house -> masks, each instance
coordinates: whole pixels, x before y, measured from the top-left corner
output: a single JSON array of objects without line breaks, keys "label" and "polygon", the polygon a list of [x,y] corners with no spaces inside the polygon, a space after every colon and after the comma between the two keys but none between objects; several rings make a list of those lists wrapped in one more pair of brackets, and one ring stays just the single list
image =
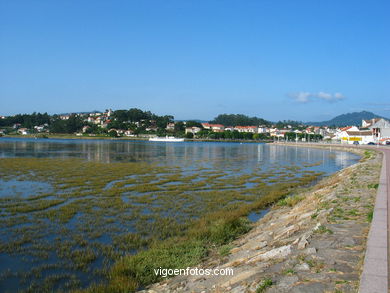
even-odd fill
[{"label": "house", "polygon": [[253,133],[258,133],[258,127],[256,126],[237,126],[233,128],[235,129],[233,130],[237,130],[238,132]]},{"label": "house", "polygon": [[335,133],[334,132],[335,136],[332,138],[335,140],[344,140],[341,138],[347,138],[348,136],[346,132],[347,131],[359,131],[359,128],[355,126],[347,126],[349,127],[345,127],[337,129]]},{"label": "house", "polygon": [[126,136],[130,137],[135,136],[134,133],[134,131],[130,129],[129,129],[125,131],[124,134]]},{"label": "house", "polygon": [[368,144],[369,142],[373,142],[374,140],[373,136],[372,131],[345,131],[344,133],[343,131],[343,135],[341,138],[341,142],[343,143],[352,144],[356,141],[360,144]]},{"label": "house", "polygon": [[224,125],[218,124],[212,124],[206,123],[202,123],[202,127],[205,129],[208,129],[214,132],[223,132],[225,128]]},{"label": "house", "polygon": [[91,127],[87,125],[88,126],[83,126],[82,131],[82,133],[86,133],[88,130],[88,129],[92,128]]},{"label": "house", "polygon": [[107,109],[109,110],[106,110],[105,114],[104,112],[105,116],[109,117],[112,116],[113,112],[113,110],[111,109]]},{"label": "house", "polygon": [[269,132],[269,128],[268,130],[265,126],[260,126],[259,125],[258,130],[259,135],[261,133],[265,133]]},{"label": "house", "polygon": [[169,131],[174,131],[175,129],[175,123],[168,123],[166,127],[166,130]]},{"label": "house", "polygon": [[372,119],[366,120],[362,120],[362,128],[368,128],[380,120],[382,118],[374,118]]},{"label": "house", "polygon": [[95,124],[100,124],[100,120],[99,120],[96,118],[92,116],[91,116],[87,118],[87,122]]},{"label": "house", "polygon": [[38,126],[34,126],[34,129],[38,132],[43,132],[45,129],[46,125],[40,125]]},{"label": "house", "polygon": [[63,114],[65,115],[61,115],[58,117],[62,120],[67,120],[71,117],[70,116],[69,114]]},{"label": "house", "polygon": [[144,129],[147,131],[157,131],[158,129],[158,127],[154,125],[152,125]]},{"label": "house", "polygon": [[29,130],[26,128],[19,128],[17,132],[22,135],[26,135],[29,134]]},{"label": "house", "polygon": [[185,134],[190,133],[195,134],[201,131],[202,129],[199,127],[195,127],[196,126],[192,127],[186,127],[185,130]]},{"label": "house", "polygon": [[390,139],[390,123],[389,121],[382,118],[381,118],[369,127],[369,128],[372,132],[375,142],[379,142],[385,140]]}]

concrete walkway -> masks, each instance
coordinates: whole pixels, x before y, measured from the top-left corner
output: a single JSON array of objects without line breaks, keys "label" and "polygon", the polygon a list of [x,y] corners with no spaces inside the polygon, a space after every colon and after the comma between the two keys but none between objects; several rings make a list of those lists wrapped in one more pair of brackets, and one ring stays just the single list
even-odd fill
[{"label": "concrete walkway", "polygon": [[368,238],[363,270],[361,277],[359,292],[364,293],[377,293],[388,292],[388,286],[389,282],[388,278],[389,266],[389,232],[388,234],[390,203],[390,190],[388,187],[390,183],[390,147],[381,147],[379,148],[375,147],[375,149],[380,150],[384,153],[380,179],[374,211],[373,218]]}]

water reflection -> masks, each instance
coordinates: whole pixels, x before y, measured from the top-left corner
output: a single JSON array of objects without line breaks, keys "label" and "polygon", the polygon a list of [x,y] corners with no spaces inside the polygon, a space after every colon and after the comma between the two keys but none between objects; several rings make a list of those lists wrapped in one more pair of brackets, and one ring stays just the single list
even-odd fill
[{"label": "water reflection", "polygon": [[231,143],[197,142],[171,143],[140,141],[106,140],[77,140],[0,138],[0,157],[41,157],[62,158],[75,157],[93,161],[108,163],[122,161],[129,162],[140,161],[154,163],[160,165],[174,165],[190,169],[201,166],[220,169],[247,169],[260,168],[265,169],[277,165],[297,165],[322,162],[322,171],[333,172],[352,164],[357,160],[359,156],[349,153],[327,149],[305,148],[276,145],[249,143]]}]

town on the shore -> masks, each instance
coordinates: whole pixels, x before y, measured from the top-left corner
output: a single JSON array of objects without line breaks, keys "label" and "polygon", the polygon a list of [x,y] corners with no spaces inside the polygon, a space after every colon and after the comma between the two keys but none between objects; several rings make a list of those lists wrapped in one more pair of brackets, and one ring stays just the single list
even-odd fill
[{"label": "town on the shore", "polygon": [[191,120],[187,121],[175,121],[173,115],[159,116],[148,111],[133,108],[128,110],[105,110],[104,112],[96,111],[85,113],[74,113],[50,115],[46,113],[19,114],[12,116],[0,116],[0,136],[30,136],[46,138],[55,135],[65,134],[80,137],[121,137],[146,139],[148,138],[169,136],[182,137],[188,139],[215,140],[252,140],[275,141],[291,141],[310,142],[319,141],[349,144],[390,144],[390,122],[383,118],[363,119],[360,125],[351,125],[343,127],[338,127],[330,125],[316,126],[294,121],[280,121],[275,123],[256,117],[250,117],[240,114],[223,114],[208,122]]}]

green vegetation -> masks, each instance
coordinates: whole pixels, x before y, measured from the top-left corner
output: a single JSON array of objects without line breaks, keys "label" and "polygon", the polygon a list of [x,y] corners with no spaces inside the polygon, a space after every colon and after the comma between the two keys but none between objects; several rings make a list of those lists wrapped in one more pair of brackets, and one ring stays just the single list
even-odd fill
[{"label": "green vegetation", "polygon": [[250,126],[267,125],[267,126],[271,125],[271,123],[261,118],[255,117],[249,117],[245,115],[241,114],[220,114],[212,121],[210,123],[220,124],[228,126],[235,126],[239,125],[244,126]]},{"label": "green vegetation", "polygon": [[315,233],[324,234],[324,233],[333,234],[333,231],[329,229],[325,226],[324,225],[320,225],[316,231],[315,229]]},{"label": "green vegetation", "polygon": [[230,254],[230,250],[234,247],[232,245],[228,244],[229,245],[224,245],[220,247],[219,252],[220,256],[226,256]]},{"label": "green vegetation", "polygon": [[367,187],[369,188],[378,189],[379,185],[378,183],[374,183],[372,184],[368,184]]},{"label": "green vegetation", "polygon": [[[129,292],[160,279],[154,273],[153,268],[184,268],[198,263],[214,248],[222,257],[230,252],[229,243],[252,228],[246,217],[250,212],[260,210],[283,198],[290,207],[303,199],[298,196],[288,196],[297,189],[317,179],[320,174],[297,167],[278,167],[263,173],[260,168],[248,173],[238,169],[233,171],[218,171],[204,167],[203,162],[192,165],[190,171],[180,167],[166,167],[135,162],[112,163],[108,164],[77,159],[1,158],[0,163],[0,177],[4,180],[43,182],[50,184],[53,190],[31,193],[26,197],[9,196],[0,198],[0,227],[3,235],[9,236],[6,241],[0,236],[0,252],[18,256],[28,256],[34,259],[48,261],[32,265],[31,272],[20,273],[21,277],[27,280],[31,278],[39,280],[39,284],[34,284],[35,291],[56,287],[61,282],[68,284],[67,290],[79,288],[77,273],[82,272],[88,273],[93,280],[100,280],[100,284],[91,285],[88,292]],[[58,268],[65,269],[73,273],[57,275],[50,272]],[[277,184],[271,182],[278,177]]]},{"label": "green vegetation", "polygon": [[294,196],[289,196],[278,201],[277,204],[277,205],[282,206],[287,206],[292,207],[304,199],[303,196],[297,195],[292,195]]},{"label": "green vegetation", "polygon": [[256,290],[256,293],[262,293],[266,291],[266,289],[270,288],[273,284],[273,283],[272,279],[266,278],[268,279],[263,280],[259,286]]},{"label": "green vegetation", "polygon": [[372,221],[374,212],[372,209],[367,215],[367,220],[370,224]]}]

